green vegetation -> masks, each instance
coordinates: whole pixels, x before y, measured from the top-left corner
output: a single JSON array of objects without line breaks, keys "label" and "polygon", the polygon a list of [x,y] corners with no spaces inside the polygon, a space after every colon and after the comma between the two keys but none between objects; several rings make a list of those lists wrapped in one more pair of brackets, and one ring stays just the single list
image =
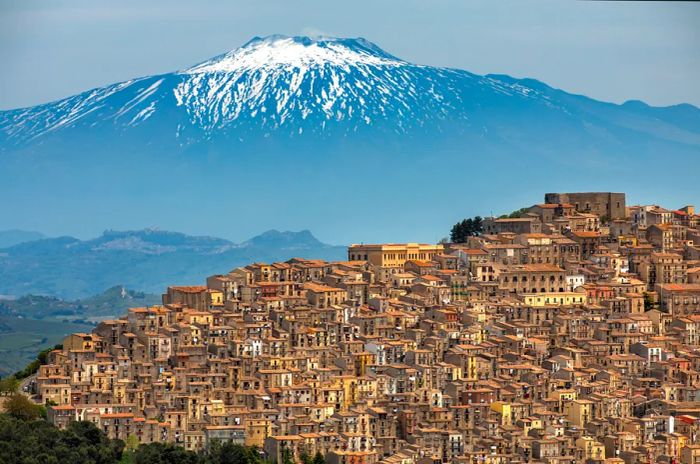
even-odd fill
[{"label": "green vegetation", "polygon": [[23,464],[48,464],[81,463],[110,464],[119,462],[124,445],[122,441],[109,439],[91,423],[83,422],[72,422],[65,431],[60,430],[47,422],[41,420],[21,419],[9,414],[0,414],[0,462]]},{"label": "green vegetation", "polygon": [[15,393],[3,402],[3,408],[6,413],[18,420],[29,421],[35,420],[46,416],[46,411],[44,407],[36,404],[23,394],[19,393]]},{"label": "green vegetation", "polygon": [[14,376],[9,376],[4,378],[0,379],[0,396],[4,396],[10,394],[16,393],[19,387],[19,380]]},{"label": "green vegetation", "polygon": [[127,290],[120,286],[115,286],[100,294],[74,301],[70,301],[48,296],[27,295],[15,300],[0,300],[0,315],[7,316],[21,316],[25,318],[39,319],[52,318],[56,319],[69,320],[76,323],[86,323],[103,319],[106,317],[121,316],[131,307],[147,306],[161,303],[160,296],[146,293]]},{"label": "green vegetation", "polygon": [[49,353],[54,350],[63,348],[62,344],[58,344],[50,348],[43,350],[38,354],[36,359],[30,363],[23,369],[14,374],[13,378],[14,377],[18,379],[23,379],[32,375],[38,371],[41,365],[47,364],[47,358]]},{"label": "green vegetation", "polygon": [[8,375],[22,369],[37,358],[37,353],[61,342],[67,334],[78,332],[90,332],[95,325],[66,322],[53,319],[36,320],[19,317],[0,316],[0,325],[4,326],[5,331],[0,333],[0,377]]},{"label": "green vegetation", "polygon": [[660,309],[659,306],[658,301],[657,303],[648,292],[644,292],[644,307],[645,311],[649,311],[655,309]]},{"label": "green vegetation", "polygon": [[209,450],[203,453],[200,457],[200,464],[267,464],[271,462],[263,458],[261,452],[255,447],[247,447],[239,444],[215,442],[209,445]]},{"label": "green vegetation", "polygon": [[483,221],[480,216],[476,216],[473,218],[464,219],[453,226],[450,233],[450,238],[453,243],[465,243],[470,236],[479,236],[483,231]]},{"label": "green vegetation", "polygon": [[[61,430],[42,420],[36,420],[41,414],[42,407],[34,404],[22,395],[12,395],[11,400],[17,404],[5,405],[8,412],[0,415],[0,463],[35,464],[89,463],[100,464],[269,464],[258,449],[228,442],[223,443],[215,442],[210,445],[208,450],[197,453],[169,443],[153,443],[138,446],[138,439],[134,436],[129,437],[126,444],[121,440],[111,440],[91,422],[71,422],[65,430]],[[308,464],[320,464],[324,463],[322,454],[317,454]]]},{"label": "green vegetation", "polygon": [[135,451],[125,451],[122,459],[122,464],[130,463],[137,464],[267,464],[271,461],[264,459],[258,449],[228,442],[214,442],[210,444],[209,449],[199,453],[186,450],[179,446],[168,443],[152,443],[139,446]]},{"label": "green vegetation", "polygon": [[319,452],[317,452],[313,458],[307,453],[306,452],[302,452],[300,456],[301,463],[304,464],[324,464],[325,462],[324,456]]},{"label": "green vegetation", "polygon": [[294,464],[294,461],[292,453],[289,449],[285,448],[282,452],[282,464]]},{"label": "green vegetation", "polygon": [[526,214],[528,212],[528,208],[521,208],[519,209],[514,211],[508,214],[504,214],[500,216],[499,215],[499,219],[511,218],[509,219],[519,218]]},{"label": "green vegetation", "polygon": [[200,456],[196,453],[185,449],[177,445],[166,443],[153,443],[140,446],[128,459],[135,464],[200,464]]},{"label": "green vegetation", "polygon": [[116,316],[121,317],[131,307],[147,306],[161,303],[160,296],[127,290],[120,286],[115,286],[100,294],[80,300],[68,301],[53,297],[29,295],[13,300],[0,300],[0,376],[6,375],[21,368],[34,359],[38,351],[60,342],[65,335],[76,332],[90,332],[97,321]]}]

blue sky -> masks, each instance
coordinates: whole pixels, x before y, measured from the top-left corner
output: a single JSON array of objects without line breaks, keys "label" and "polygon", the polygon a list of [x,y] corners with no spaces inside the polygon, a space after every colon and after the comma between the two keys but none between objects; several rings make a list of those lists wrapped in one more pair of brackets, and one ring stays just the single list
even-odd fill
[{"label": "blue sky", "polygon": [[263,0],[245,1],[119,0],[0,0],[0,90],[0,109],[6,109],[42,103],[121,80],[183,68],[240,45],[256,35],[281,34],[319,34],[365,37],[401,58],[424,64],[463,68],[479,74],[504,73],[519,77],[533,77],[565,90],[612,102],[639,99],[658,106],[685,102],[700,105],[700,3],[680,2],[535,1],[398,0],[394,1]]}]

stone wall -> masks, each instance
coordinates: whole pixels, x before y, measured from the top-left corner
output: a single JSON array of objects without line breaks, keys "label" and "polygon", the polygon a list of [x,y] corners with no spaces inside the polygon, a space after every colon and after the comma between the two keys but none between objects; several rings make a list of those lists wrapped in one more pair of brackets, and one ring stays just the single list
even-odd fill
[{"label": "stone wall", "polygon": [[545,203],[552,204],[569,203],[574,205],[577,211],[582,212],[589,212],[601,216],[605,216],[609,219],[618,219],[625,218],[626,212],[625,207],[625,193],[601,192],[586,192],[582,193],[545,193]]}]

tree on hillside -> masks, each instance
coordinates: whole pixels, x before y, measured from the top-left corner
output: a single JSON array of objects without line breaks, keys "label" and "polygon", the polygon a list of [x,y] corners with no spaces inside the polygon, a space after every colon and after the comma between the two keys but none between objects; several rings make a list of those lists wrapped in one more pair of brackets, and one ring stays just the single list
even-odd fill
[{"label": "tree on hillside", "polygon": [[199,456],[194,452],[186,450],[182,447],[169,443],[150,443],[139,446],[134,455],[134,460],[135,464],[198,464],[200,461]]},{"label": "tree on hillside", "polygon": [[75,463],[114,464],[121,459],[124,443],[120,440],[111,440],[91,423],[82,423],[74,422],[69,425],[66,430],[61,430],[45,421],[26,421],[17,419],[7,414],[0,414],[0,462],[5,463],[30,464],[52,464]]},{"label": "tree on hillside", "polygon": [[139,438],[134,434],[130,434],[127,438],[125,443],[126,449],[130,451],[131,452],[133,452],[138,448],[139,444]]},{"label": "tree on hillside", "polygon": [[19,393],[15,393],[6,400],[4,404],[4,408],[7,413],[13,417],[19,420],[29,421],[37,419],[42,416],[42,407],[33,403],[24,395]]},{"label": "tree on hillside", "polygon": [[240,444],[236,444],[229,441],[225,442],[213,441],[200,462],[208,464],[262,464],[263,461],[256,447],[248,447]]},{"label": "tree on hillside", "polygon": [[467,242],[468,238],[472,236],[479,236],[483,231],[483,219],[479,216],[474,216],[476,217],[462,220],[453,226],[450,233],[450,238],[453,243],[463,243]]},{"label": "tree on hillside", "polygon": [[39,370],[40,366],[47,364],[48,360],[48,355],[51,351],[55,350],[59,350],[63,348],[62,344],[58,344],[51,348],[48,348],[40,352],[35,360],[28,364],[25,368],[18,372],[13,375],[18,379],[23,379],[35,373]]},{"label": "tree on hillside", "polygon": [[19,385],[19,381],[13,376],[10,376],[0,379],[0,396],[9,395],[17,392]]}]

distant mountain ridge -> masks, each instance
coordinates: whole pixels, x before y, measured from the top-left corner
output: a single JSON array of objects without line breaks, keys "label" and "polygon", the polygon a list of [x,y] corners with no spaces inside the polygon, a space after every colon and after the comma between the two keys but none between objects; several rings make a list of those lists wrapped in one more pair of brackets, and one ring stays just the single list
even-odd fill
[{"label": "distant mountain ridge", "polygon": [[38,240],[46,237],[39,232],[14,229],[9,230],[0,230],[0,248],[3,248],[26,242]]},{"label": "distant mountain ridge", "polygon": [[345,255],[345,247],[328,245],[319,241],[307,230],[299,232],[282,232],[271,230],[240,244],[214,237],[194,236],[173,232],[147,229],[135,231],[106,231],[99,237],[89,240],[81,240],[71,237],[60,237],[23,243],[0,250],[0,294],[13,295],[48,295],[65,299],[77,299],[89,297],[117,284],[140,291],[159,294],[169,285],[202,283],[208,275],[227,272],[236,267],[255,261],[281,261],[296,257],[342,259]]}]

